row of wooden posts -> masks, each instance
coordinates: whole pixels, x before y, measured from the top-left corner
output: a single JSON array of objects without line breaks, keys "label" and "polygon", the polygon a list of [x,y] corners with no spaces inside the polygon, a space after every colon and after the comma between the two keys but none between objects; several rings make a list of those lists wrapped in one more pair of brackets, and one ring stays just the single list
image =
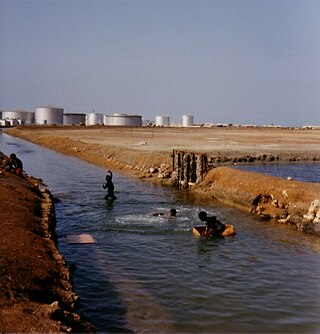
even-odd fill
[{"label": "row of wooden posts", "polygon": [[186,189],[192,184],[196,184],[202,181],[208,169],[208,165],[207,156],[204,154],[185,151],[177,150],[173,150],[172,161],[173,170],[177,175],[177,187]]}]

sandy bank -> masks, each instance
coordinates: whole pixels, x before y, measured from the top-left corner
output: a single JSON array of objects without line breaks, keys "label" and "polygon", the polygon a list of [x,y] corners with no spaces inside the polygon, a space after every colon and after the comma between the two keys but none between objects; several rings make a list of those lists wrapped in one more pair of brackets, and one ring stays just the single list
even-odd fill
[{"label": "sandy bank", "polygon": [[3,170],[4,156],[0,153],[0,205],[1,209],[0,260],[0,286],[1,290],[0,299],[0,332],[29,332],[58,333],[62,331],[88,331],[94,329],[91,325],[80,319],[79,315],[75,313],[75,306],[77,297],[73,290],[72,276],[56,246],[55,239],[55,222],[53,198],[48,190],[42,187],[40,181],[30,177],[23,177],[17,176]]},{"label": "sandy bank", "polygon": [[[172,172],[172,149],[206,153],[211,166],[230,165],[235,162],[239,163],[250,162],[250,163],[296,161],[320,161],[320,130],[258,129],[242,129],[234,128],[220,129],[194,128],[190,129],[178,128],[124,128],[102,127],[93,128],[79,127],[43,128],[35,127],[10,129],[8,133],[47,147],[65,154],[71,155],[100,166],[143,179],[149,182],[165,185],[173,185],[177,182]],[[320,185],[284,180],[254,173],[244,172],[228,168],[219,167],[212,169],[201,183],[189,188],[188,192],[210,200],[217,199],[223,202],[249,211],[263,219],[296,226],[299,230],[313,234],[320,235],[320,208],[317,203],[320,198]]]}]

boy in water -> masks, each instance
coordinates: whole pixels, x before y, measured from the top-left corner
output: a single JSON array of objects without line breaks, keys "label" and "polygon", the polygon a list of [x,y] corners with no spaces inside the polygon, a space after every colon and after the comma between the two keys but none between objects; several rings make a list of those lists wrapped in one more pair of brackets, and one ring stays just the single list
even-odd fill
[{"label": "boy in water", "polygon": [[218,236],[225,230],[226,226],[218,220],[217,220],[216,216],[208,217],[206,212],[202,211],[199,214],[199,218],[201,221],[206,223],[206,234],[209,235]]},{"label": "boy in water", "polygon": [[154,213],[151,215],[156,216],[162,216],[167,218],[176,217],[177,212],[176,209],[170,209],[168,212],[164,213],[165,212],[160,212]]},{"label": "boy in water", "polygon": [[117,199],[117,198],[114,193],[114,185],[112,181],[112,177],[113,175],[111,170],[108,170],[108,174],[106,176],[106,182],[107,183],[103,184],[103,188],[108,190],[106,191],[108,191],[105,197],[106,201],[107,199],[108,201],[109,197],[114,200]]}]

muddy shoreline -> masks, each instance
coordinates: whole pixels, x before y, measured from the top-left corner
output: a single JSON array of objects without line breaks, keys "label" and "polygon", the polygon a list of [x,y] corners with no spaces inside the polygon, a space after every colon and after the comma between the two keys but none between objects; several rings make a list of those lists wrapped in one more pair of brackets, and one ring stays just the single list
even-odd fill
[{"label": "muddy shoreline", "polygon": [[0,195],[1,207],[0,264],[0,285],[1,289],[0,304],[0,332],[94,332],[94,326],[82,319],[76,312],[76,306],[78,298],[73,289],[72,273],[58,250],[56,241],[54,199],[48,189],[39,180],[27,175],[18,176],[4,170],[4,164],[7,158],[0,153]]}]

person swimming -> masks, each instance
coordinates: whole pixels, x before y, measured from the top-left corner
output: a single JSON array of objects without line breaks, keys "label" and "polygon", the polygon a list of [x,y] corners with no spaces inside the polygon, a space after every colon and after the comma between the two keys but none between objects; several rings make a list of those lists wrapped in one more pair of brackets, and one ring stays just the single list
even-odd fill
[{"label": "person swimming", "polygon": [[168,218],[175,217],[176,217],[177,212],[176,209],[172,208],[174,209],[171,209],[167,212],[159,212],[151,214],[154,216],[160,216]]}]

